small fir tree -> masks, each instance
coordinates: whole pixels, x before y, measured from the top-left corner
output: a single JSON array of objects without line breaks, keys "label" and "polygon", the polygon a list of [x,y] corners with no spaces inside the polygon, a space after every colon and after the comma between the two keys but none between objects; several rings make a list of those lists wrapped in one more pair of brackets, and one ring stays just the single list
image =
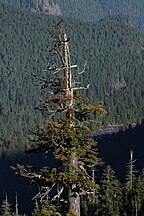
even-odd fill
[{"label": "small fir tree", "polygon": [[115,176],[115,172],[112,170],[110,166],[107,166],[104,171],[102,179],[100,183],[100,189],[99,194],[100,192],[99,201],[99,210],[97,215],[103,216],[104,215],[113,216],[117,216],[121,215],[122,205],[122,187],[120,183],[116,178]]},{"label": "small fir tree", "polygon": [[142,170],[142,172],[138,177],[136,180],[135,185],[135,214],[136,216],[140,215],[144,215],[144,195],[143,197],[144,193],[144,170]]},{"label": "small fir tree", "polygon": [[8,201],[7,196],[6,194],[6,198],[3,202],[0,208],[0,215],[3,216],[12,216],[11,210],[10,207],[11,206]]},{"label": "small fir tree", "polygon": [[135,175],[137,172],[135,168],[135,161],[137,161],[133,159],[133,152],[134,151],[130,150],[130,159],[127,165],[127,170],[128,168],[126,178],[126,185],[127,191],[131,191],[135,182]]},{"label": "small fir tree", "polygon": [[134,216],[137,215],[138,205],[137,201],[136,188],[136,180],[137,182],[136,174],[137,172],[135,168],[135,161],[133,157],[133,152],[134,151],[130,150],[130,157],[129,161],[127,165],[127,169],[126,181],[124,189],[124,207],[125,211],[127,214],[128,215]]}]

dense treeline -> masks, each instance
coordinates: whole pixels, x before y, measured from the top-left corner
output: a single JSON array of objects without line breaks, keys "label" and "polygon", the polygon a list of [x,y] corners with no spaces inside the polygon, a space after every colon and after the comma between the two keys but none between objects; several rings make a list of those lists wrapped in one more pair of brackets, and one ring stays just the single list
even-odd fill
[{"label": "dense treeline", "polygon": [[[110,16],[96,23],[80,22],[65,18],[65,28],[70,37],[71,60],[72,64],[78,64],[81,72],[86,61],[86,70],[82,77],[82,82],[84,86],[90,84],[89,90],[85,92],[85,96],[94,103],[99,100],[103,100],[107,109],[108,106],[108,116],[101,124],[115,124],[128,124],[139,121],[143,118],[144,105],[143,102],[144,97],[143,74],[144,63],[143,42],[144,37],[142,33],[137,30],[128,16],[115,16]],[[44,119],[35,112],[34,108],[40,96],[34,83],[34,79],[31,74],[38,74],[43,73],[49,60],[49,48],[51,43],[49,33],[51,26],[55,25],[56,21],[55,17],[32,13],[19,8],[14,8],[4,3],[0,2],[0,26],[1,24],[0,35],[1,39],[0,46],[0,80],[1,84],[0,107],[0,116],[1,120],[0,131],[1,147],[4,151],[13,152],[23,150],[25,145],[20,143],[26,143],[22,136],[32,125],[38,122],[44,122]]]},{"label": "dense treeline", "polygon": [[[99,182],[99,188],[92,194],[84,196],[85,195],[81,196],[81,216],[102,216],[106,215],[113,216],[127,216],[144,215],[144,199],[143,195],[144,191],[144,170],[140,173],[138,173],[135,167],[135,161],[132,157],[127,164],[127,173],[124,185],[117,178],[115,172],[110,166],[106,166],[103,171],[101,179]],[[20,203],[16,200],[13,202],[17,204],[15,207],[9,203],[7,195],[6,198],[2,203],[0,207],[0,212],[3,216],[7,215],[11,216],[18,215],[16,216],[25,214],[19,214],[25,210],[26,215],[41,216],[45,211],[45,215],[49,211],[49,207],[42,209],[38,209],[38,206],[32,207],[31,205],[31,214],[29,209],[25,206],[25,201],[23,200],[24,203]],[[50,215],[56,215],[52,209]],[[19,205],[24,206],[19,210]]]},{"label": "dense treeline", "polygon": [[[87,197],[87,199],[83,199],[82,206],[83,206],[83,210],[82,215],[84,216],[88,216],[97,215],[102,216],[106,215],[113,216],[125,216],[144,215],[144,201],[143,197],[144,187],[144,171],[142,171],[142,173],[136,177],[134,174],[134,166],[132,169],[133,171],[132,176],[129,176],[129,170],[128,173],[129,178],[127,178],[126,183],[122,185],[117,178],[116,179],[115,173],[110,166],[108,166],[104,169],[102,178],[100,182],[100,186],[99,189],[93,198]],[[131,181],[128,179],[131,178]]]},{"label": "dense treeline", "polygon": [[125,170],[123,168],[127,162],[130,149],[134,150],[134,155],[137,160],[135,162],[137,169],[141,171],[143,167],[144,162],[143,151],[144,127],[144,123],[142,120],[142,123],[135,126],[130,126],[127,128],[120,129],[117,133],[107,134],[97,137],[96,139],[98,142],[98,148],[100,153],[100,157],[103,158],[104,161],[106,165],[110,165],[116,172],[118,178],[121,182],[125,182],[124,181]]},{"label": "dense treeline", "polygon": [[144,2],[141,0],[127,0],[129,1],[121,0],[90,0],[92,1],[86,0],[69,0],[71,1],[63,0],[57,0],[57,1],[60,6],[63,15],[81,20],[90,21],[94,21],[99,20],[105,17],[110,15],[121,14],[126,14],[130,16],[139,27],[144,28],[144,16],[143,12],[144,8]]},{"label": "dense treeline", "polygon": [[[41,71],[44,67],[44,61],[46,66],[48,50],[47,46],[50,42],[47,36],[46,42],[44,37],[47,35],[48,29],[45,25],[48,23],[42,25],[41,18],[36,16],[38,18],[35,22],[35,16],[31,20],[30,15],[21,11],[8,7],[1,3],[1,33],[1,51],[0,55],[1,69],[1,123],[1,140],[5,148],[9,147],[10,142],[14,143],[18,143],[23,140],[16,140],[24,133],[21,131],[28,129],[30,124],[37,119],[36,113],[34,111],[34,106],[37,96],[36,88],[34,85],[34,81],[31,74],[37,71]],[[17,146],[10,145],[10,149]],[[49,24],[51,25],[51,19],[48,19]],[[20,144],[19,146],[17,148],[20,148]],[[41,29],[45,29],[44,31]],[[42,53],[44,54],[42,57]],[[39,29],[38,31],[37,26]]]},{"label": "dense treeline", "polygon": [[[135,176],[134,185],[134,191],[136,185],[143,174],[142,170],[144,162],[143,151],[143,140],[144,132],[143,134],[144,127],[144,123],[135,127],[130,127],[124,131],[119,131],[118,133],[109,135],[102,136],[98,143],[99,155],[102,159],[104,163],[102,167],[96,167],[95,175],[96,181],[100,186],[98,193],[96,193],[95,198],[96,198],[95,202],[99,201],[99,207],[95,207],[94,200],[91,204],[87,196],[82,198],[83,201],[82,206],[85,206],[85,211],[87,211],[86,209],[92,210],[92,215],[93,211],[97,211],[100,206],[101,201],[100,194],[103,193],[101,188],[102,186],[102,179],[105,177],[101,177],[102,173],[101,169],[106,167],[109,164],[114,171],[115,169],[115,174],[116,178],[114,178],[118,184],[118,186],[120,181],[122,192],[122,199],[120,200],[126,199],[124,191],[126,190],[125,185],[128,179],[127,180],[128,169],[127,164],[129,160],[129,153],[131,148],[134,153],[133,160],[137,159],[134,164],[135,166],[134,172]],[[33,207],[31,199],[37,191],[33,191],[30,185],[27,185],[25,179],[19,177],[12,172],[8,167],[17,163],[24,164],[30,164],[35,165],[36,170],[42,165],[46,166],[48,164],[52,164],[52,158],[45,158],[41,155],[37,155],[25,155],[22,157],[15,158],[15,160],[9,160],[5,158],[1,159],[0,168],[1,168],[0,177],[1,181],[0,190],[0,204],[5,198],[5,194],[7,194],[8,200],[11,204],[11,208],[14,212],[15,200],[15,191],[17,191],[19,212],[23,213],[23,212],[27,213],[31,211]],[[144,183],[141,183],[140,190],[144,187]],[[123,201],[123,207],[126,211],[126,208]],[[134,193],[132,200],[134,200]],[[135,208],[133,204],[133,210]],[[138,213],[142,216],[143,214]],[[114,187],[112,191],[114,191]],[[121,195],[121,189],[120,192]]]},{"label": "dense treeline", "polygon": [[83,20],[88,21],[94,21],[99,20],[109,15],[113,15],[122,13],[125,14],[129,15],[139,27],[144,28],[144,16],[143,12],[144,8],[144,2],[141,0],[126,0],[128,1],[122,0],[90,0],[92,1],[86,0],[68,0],[70,1],[64,0],[45,0],[47,1],[41,0],[12,0],[14,1],[8,0],[4,0],[14,5],[18,5],[24,7],[34,9],[38,7],[42,12],[41,7],[41,6],[45,4],[46,2],[57,4],[59,5],[61,12],[64,16],[71,17],[75,19]]}]

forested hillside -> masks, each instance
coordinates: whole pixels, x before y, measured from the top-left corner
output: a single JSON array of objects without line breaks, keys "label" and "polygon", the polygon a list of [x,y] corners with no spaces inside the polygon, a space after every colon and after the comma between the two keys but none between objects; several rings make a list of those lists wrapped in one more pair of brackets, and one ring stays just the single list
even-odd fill
[{"label": "forested hillside", "polygon": [[[83,72],[81,80],[84,86],[90,84],[89,90],[85,91],[86,96],[94,103],[99,100],[103,100],[108,112],[108,117],[102,121],[108,124],[127,124],[139,121],[143,118],[144,108],[144,89],[143,82],[144,76],[143,72],[144,64],[144,35],[138,31],[129,16],[116,15],[110,16],[95,23],[75,21],[64,17],[65,25],[65,29],[70,38],[71,60],[72,64],[78,64],[80,67],[80,71],[83,70],[83,65],[87,62],[85,74]],[[34,84],[35,81],[31,74],[40,74],[45,69],[49,59],[49,50],[51,43],[49,35],[49,31],[56,22],[56,17],[44,15],[37,13],[32,13],[23,9],[13,7],[1,1],[0,6],[0,73],[0,129],[1,149],[7,152],[13,152],[24,149],[25,137],[24,133],[34,124],[38,122],[44,122],[44,118],[33,109],[41,95]]]},{"label": "forested hillside", "polygon": [[144,12],[143,14],[144,8],[144,2],[141,0],[88,0],[38,0],[1,0],[3,1],[11,3],[9,4],[17,5],[23,7],[30,8],[34,12],[46,12],[45,7],[50,9],[50,14],[51,12],[51,6],[56,9],[57,12],[54,14],[58,15],[62,14],[64,16],[70,17],[76,19],[88,21],[96,21],[110,15],[122,14],[129,15],[133,20],[139,27],[144,28]]},{"label": "forested hillside", "polygon": [[105,17],[110,15],[123,14],[131,16],[131,17],[139,27],[144,28],[144,16],[143,12],[144,8],[144,2],[141,0],[91,0],[68,0],[70,1],[64,0],[57,0],[57,1],[60,6],[63,15],[73,17],[73,18],[88,21],[94,21],[99,20]]}]

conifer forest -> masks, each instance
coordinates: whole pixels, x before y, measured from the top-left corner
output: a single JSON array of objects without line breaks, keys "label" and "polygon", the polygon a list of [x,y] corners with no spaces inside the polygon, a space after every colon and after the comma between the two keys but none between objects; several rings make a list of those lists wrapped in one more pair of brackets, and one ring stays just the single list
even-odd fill
[{"label": "conifer forest", "polygon": [[144,124],[143,118],[144,106],[144,2],[140,0],[40,0],[0,0],[0,162],[0,177],[1,181],[0,188],[0,216],[140,216],[144,216]]}]

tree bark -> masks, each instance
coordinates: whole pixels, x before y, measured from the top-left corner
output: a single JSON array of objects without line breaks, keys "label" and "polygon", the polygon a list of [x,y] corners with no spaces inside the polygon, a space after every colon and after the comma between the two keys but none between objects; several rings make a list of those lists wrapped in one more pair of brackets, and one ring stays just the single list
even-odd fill
[{"label": "tree bark", "polygon": [[[68,42],[66,34],[64,34],[64,42],[65,40],[64,47],[64,53],[65,65],[64,76],[66,77],[67,83],[66,95],[71,95],[71,99],[67,104],[67,110],[70,107],[72,107],[74,102],[73,98],[73,94],[72,77],[71,71],[70,56]],[[70,187],[68,193],[69,197],[69,204],[70,212],[77,216],[80,216],[80,196],[78,192],[75,184],[73,184],[71,188]],[[74,168],[78,169],[78,158],[75,151],[74,150],[71,154],[70,165]],[[68,114],[69,119],[70,118],[72,117],[71,114]],[[69,123],[71,124],[70,127],[72,127],[74,126],[73,123]],[[71,171],[71,169],[73,168],[70,168],[70,173]]]},{"label": "tree bark", "polygon": [[[70,211],[77,216],[80,216],[80,196],[78,192],[77,191],[76,185],[74,183],[72,186],[72,189],[69,189],[69,197]],[[70,164],[75,168],[77,169],[78,167],[78,160],[77,156],[75,152],[72,152],[71,156],[71,160]]]}]

